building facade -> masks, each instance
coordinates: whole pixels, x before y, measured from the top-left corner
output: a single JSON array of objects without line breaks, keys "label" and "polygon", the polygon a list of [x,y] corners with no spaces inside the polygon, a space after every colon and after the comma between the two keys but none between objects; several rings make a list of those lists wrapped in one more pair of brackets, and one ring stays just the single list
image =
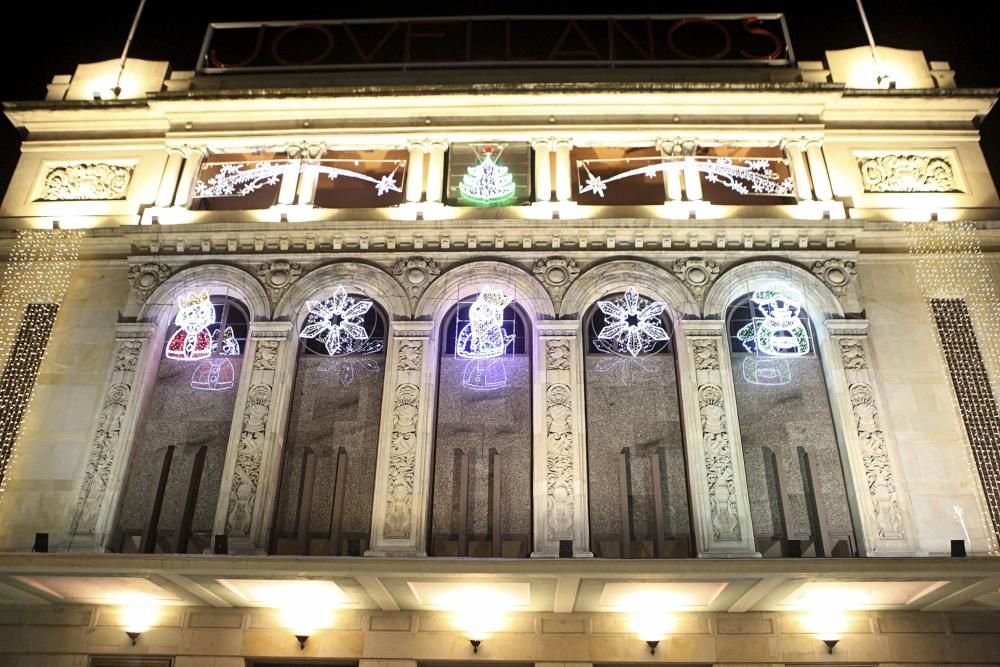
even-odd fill
[{"label": "building facade", "polygon": [[[0,665],[427,665],[450,661],[598,664],[656,661],[689,664],[1000,664],[1000,413],[997,408],[1000,205],[975,129],[996,102],[997,90],[958,88],[948,65],[895,49],[828,51],[826,62],[796,62],[780,18],[592,18],[505,22],[507,51],[483,68],[469,69],[490,22],[212,26],[196,73],[145,60],[90,64],[52,82],[45,102],[8,102],[5,115],[27,137],[0,212],[3,265],[0,472]],[[453,40],[458,29],[467,41],[449,69],[416,38]],[[705,28],[727,37],[723,52],[695,54],[683,36]],[[509,52],[515,30],[532,37],[548,55]],[[581,67],[606,49],[612,68]],[[379,55],[400,39],[405,60]]]}]

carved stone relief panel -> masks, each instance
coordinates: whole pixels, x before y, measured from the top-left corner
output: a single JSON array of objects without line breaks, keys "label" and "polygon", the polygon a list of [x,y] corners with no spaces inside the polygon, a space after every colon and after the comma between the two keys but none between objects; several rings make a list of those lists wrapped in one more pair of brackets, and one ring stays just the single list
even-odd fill
[{"label": "carved stone relief panel", "polygon": [[36,201],[85,201],[122,200],[126,198],[127,190],[132,177],[134,167],[129,165],[102,163],[78,163],[51,167],[46,172]]},{"label": "carved stone relief panel", "polygon": [[865,193],[938,193],[963,192],[953,157],[941,154],[896,153],[898,154],[858,155],[857,159]]},{"label": "carved stone relief panel", "polygon": [[570,358],[572,341],[569,339],[551,339],[545,341],[545,348],[546,370],[559,370],[566,371],[570,370]]},{"label": "carved stone relief panel", "polygon": [[146,263],[130,266],[128,276],[132,290],[136,298],[140,303],[144,303],[156,288],[170,276],[171,271],[168,265],[160,263]]},{"label": "carved stone relief panel", "polygon": [[272,303],[276,303],[284,293],[302,274],[302,268],[300,264],[282,260],[276,260],[272,262],[263,263],[257,266],[256,273],[267,291]]},{"label": "carved stone relief panel", "polygon": [[535,261],[533,272],[549,293],[557,310],[560,306],[562,299],[571,283],[577,278],[580,272],[580,268],[575,260],[563,257],[549,257]]},{"label": "carved stone relief panel", "polygon": [[398,352],[398,369],[401,371],[420,371],[422,366],[423,342],[405,339],[400,341]]},{"label": "carved stone relief panel", "polygon": [[571,389],[567,384],[549,384],[545,391],[546,455],[546,467],[548,538],[552,540],[573,539],[574,535],[575,458],[574,409]]},{"label": "carved stone relief panel", "polygon": [[812,273],[818,277],[839,297],[843,297],[846,293],[849,286],[856,275],[856,262],[842,259],[830,259],[814,262],[811,269]]},{"label": "carved stone relief panel", "polygon": [[[386,508],[383,532],[384,537],[390,539],[411,539],[414,484],[416,471],[417,437],[420,390],[416,384],[404,383],[395,388],[392,412],[392,428],[390,437],[387,482]],[[423,343],[419,341],[408,341],[408,343],[417,345],[419,357]]]},{"label": "carved stone relief panel", "polygon": [[689,258],[676,261],[673,266],[672,272],[682,281],[699,301],[703,299],[706,291],[718,276],[721,269],[717,261],[701,258]]},{"label": "carved stone relief panel", "polygon": [[236,461],[227,514],[226,531],[227,535],[249,535],[254,509],[258,494],[261,467],[266,441],[267,430],[272,404],[274,376],[282,341],[263,339],[256,341],[251,369],[250,385],[241,417],[242,426],[237,445]]},{"label": "carved stone relief panel", "polygon": [[435,260],[419,256],[415,256],[398,260],[393,267],[392,272],[395,278],[408,293],[411,303],[415,305],[427,287],[440,273],[440,267]]}]

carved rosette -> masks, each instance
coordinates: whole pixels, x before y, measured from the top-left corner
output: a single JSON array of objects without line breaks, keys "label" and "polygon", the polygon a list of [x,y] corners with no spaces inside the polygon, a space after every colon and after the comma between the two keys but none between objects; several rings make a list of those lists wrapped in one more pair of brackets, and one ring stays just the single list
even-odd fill
[{"label": "carved rosette", "polygon": [[563,257],[549,257],[535,261],[533,273],[547,290],[552,299],[556,309],[560,307],[562,299],[571,283],[577,278],[580,272],[580,268],[575,260]]},{"label": "carved rosette", "polygon": [[263,263],[257,266],[256,273],[267,291],[272,303],[277,303],[285,291],[302,275],[302,268],[300,264],[282,260],[278,260],[271,262]]},{"label": "carved rosette", "polygon": [[[416,469],[417,437],[420,390],[416,384],[404,383],[397,386],[394,393],[387,479],[387,492],[383,536],[389,539],[411,539],[412,523],[414,484]],[[424,345],[419,341],[408,341],[409,344]]]},{"label": "carved rosette", "polygon": [[888,154],[875,156],[866,156],[858,158],[858,166],[861,173],[865,193],[938,193],[961,192],[956,176],[956,168],[949,158],[939,155],[901,154]]},{"label": "carved rosette", "polygon": [[568,385],[559,383],[547,385],[545,393],[546,437],[546,471],[548,538],[554,540],[574,539],[575,449],[575,439],[573,429],[573,410],[572,391]]},{"label": "carved rosette", "polygon": [[249,536],[257,495],[269,417],[271,412],[275,371],[281,346],[281,340],[262,339],[255,342],[251,372],[250,385],[243,408],[236,460],[226,520],[226,534],[232,536]]},{"label": "carved rosette", "polygon": [[851,282],[856,275],[856,262],[850,260],[836,259],[831,259],[823,261],[817,261],[813,263],[811,272],[823,281],[838,298],[844,296]]},{"label": "carved rosette", "polygon": [[45,175],[38,201],[85,201],[122,200],[126,198],[127,190],[132,177],[133,170],[132,166],[103,163],[79,163],[50,168]]},{"label": "carved rosette", "polygon": [[133,265],[129,266],[128,278],[134,295],[140,303],[144,303],[156,288],[170,276],[171,270],[168,265],[160,263],[146,263],[139,265]]},{"label": "carved rosette", "polygon": [[688,288],[698,301],[702,301],[707,290],[719,275],[720,269],[719,263],[711,259],[699,258],[690,258],[676,261],[673,266],[672,271]]},{"label": "carved rosette", "polygon": [[440,268],[435,260],[419,256],[413,256],[396,262],[392,271],[394,277],[407,292],[412,304],[415,305],[428,286],[440,273]]}]

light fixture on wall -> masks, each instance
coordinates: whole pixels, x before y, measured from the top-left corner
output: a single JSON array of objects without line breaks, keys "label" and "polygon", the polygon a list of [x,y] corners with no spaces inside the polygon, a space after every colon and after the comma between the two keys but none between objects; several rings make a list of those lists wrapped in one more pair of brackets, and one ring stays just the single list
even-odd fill
[{"label": "light fixture on wall", "polygon": [[472,647],[474,655],[478,653],[479,646],[480,646],[483,640],[481,639],[470,638],[469,641]]},{"label": "light fixture on wall", "polygon": [[515,603],[502,593],[485,586],[468,586],[451,592],[441,597],[435,605],[452,613],[452,622],[469,642],[474,654],[478,654],[482,642],[494,634],[503,630],[507,624],[507,613]]},{"label": "light fixture on wall", "polygon": [[835,647],[840,640],[837,638],[828,638],[822,640],[827,647],[828,653],[832,654]]},{"label": "light fixture on wall", "polygon": [[154,626],[159,613],[156,605],[148,601],[139,600],[124,603],[120,610],[121,619],[124,631],[129,638],[132,646],[136,646],[140,636]]},{"label": "light fixture on wall", "polygon": [[646,640],[646,643],[650,650],[650,655],[655,655],[655,652],[660,640]]},{"label": "light fixture on wall", "polygon": [[643,593],[629,596],[619,602],[618,607],[629,614],[628,619],[629,626],[639,639],[645,642],[651,655],[655,655],[659,645],[673,629],[676,623],[675,611],[689,607],[688,601],[679,596],[663,591],[648,591]]},{"label": "light fixture on wall", "polygon": [[309,635],[305,634],[296,634],[295,637],[298,641],[300,650],[304,650],[306,643],[309,639]]},{"label": "light fixture on wall", "polygon": [[839,643],[847,629],[849,620],[843,606],[832,603],[824,605],[817,605],[804,619],[804,624],[807,629],[814,633],[814,636],[826,645],[828,654],[832,654],[835,646]]}]

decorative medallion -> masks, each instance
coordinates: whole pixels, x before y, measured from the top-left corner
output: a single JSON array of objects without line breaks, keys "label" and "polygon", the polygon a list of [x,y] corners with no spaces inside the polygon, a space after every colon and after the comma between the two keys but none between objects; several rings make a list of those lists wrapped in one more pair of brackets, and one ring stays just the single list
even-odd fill
[{"label": "decorative medallion", "polygon": [[277,260],[272,262],[262,263],[257,267],[256,274],[267,290],[272,302],[277,302],[283,294],[285,290],[301,276],[302,268],[300,264],[289,262],[285,260]]},{"label": "decorative medallion", "polygon": [[140,303],[144,303],[158,286],[169,277],[171,270],[166,264],[146,263],[147,264],[129,266],[128,276],[133,292]]},{"label": "decorative medallion", "polygon": [[556,256],[537,260],[534,265],[533,272],[549,293],[557,310],[569,286],[580,274],[580,268],[575,260]]},{"label": "decorative medallion", "polygon": [[856,274],[856,262],[850,260],[834,259],[814,262],[811,271],[818,277],[840,298],[844,295],[850,283]]},{"label": "decorative medallion", "polygon": [[720,269],[719,263],[711,259],[699,258],[690,258],[674,262],[673,272],[689,289],[698,300],[702,300],[706,291],[718,276]]},{"label": "decorative medallion", "polygon": [[412,303],[416,303],[432,280],[440,274],[440,268],[436,261],[420,256],[415,256],[398,260],[394,266],[392,272],[397,281],[408,293]]}]

